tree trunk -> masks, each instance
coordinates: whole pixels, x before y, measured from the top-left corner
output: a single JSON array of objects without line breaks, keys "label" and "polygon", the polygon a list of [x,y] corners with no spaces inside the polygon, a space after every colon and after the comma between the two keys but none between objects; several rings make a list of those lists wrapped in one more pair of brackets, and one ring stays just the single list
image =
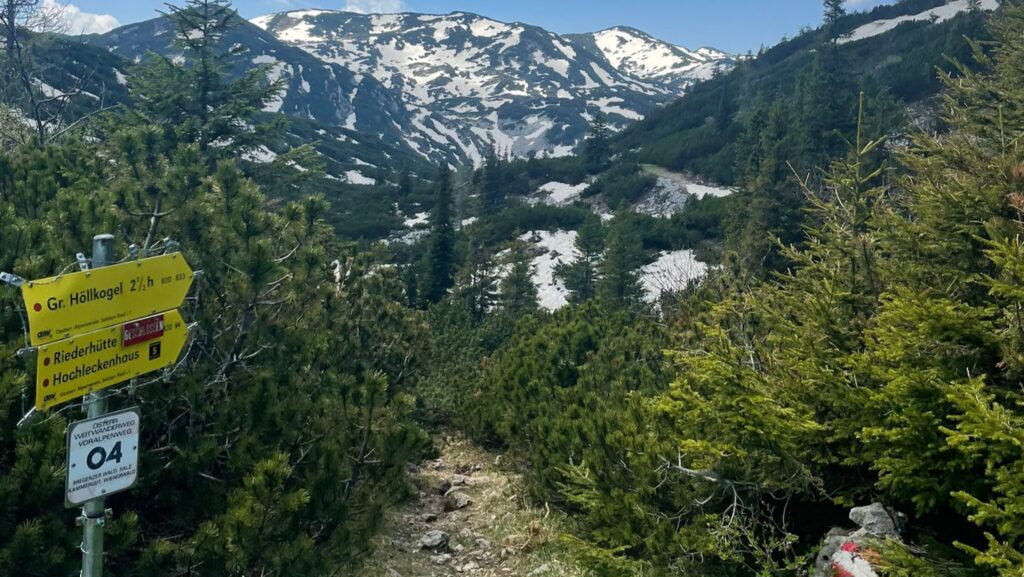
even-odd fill
[{"label": "tree trunk", "polygon": [[4,13],[3,18],[6,49],[8,55],[12,54],[15,48],[16,20],[16,9],[15,0],[7,0],[4,7]]}]

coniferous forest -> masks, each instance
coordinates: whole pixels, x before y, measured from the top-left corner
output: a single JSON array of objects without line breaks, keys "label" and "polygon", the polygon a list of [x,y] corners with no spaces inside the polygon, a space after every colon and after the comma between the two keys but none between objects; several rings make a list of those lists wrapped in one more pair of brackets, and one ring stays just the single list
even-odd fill
[{"label": "coniferous forest", "polygon": [[[523,477],[524,500],[565,520],[552,547],[569,553],[593,576],[854,575],[820,560],[855,507],[881,503],[898,531],[853,536],[870,573],[887,577],[1020,577],[1024,570],[1024,9],[1015,1],[942,27],[909,26],[894,50],[908,50],[905,68],[890,60],[885,78],[858,51],[839,44],[837,26],[862,23],[839,2],[825,2],[824,26],[751,57],[624,132],[613,134],[599,117],[575,157],[519,159],[496,149],[476,167],[398,163],[364,214],[358,197],[325,194],[315,143],[296,147],[270,164],[253,163],[249,152],[283,142],[290,121],[264,109],[284,89],[268,65],[237,71],[224,38],[242,19],[225,0],[192,0],[170,9],[180,59],[152,52],[130,68],[121,101],[109,106],[42,97],[29,75],[49,69],[68,38],[55,32],[24,29],[10,7],[0,19],[6,43],[0,54],[0,269],[31,280],[77,269],[75,253],[88,253],[94,234],[114,234],[118,260],[179,250],[199,274],[181,311],[192,325],[186,350],[169,375],[151,375],[112,390],[111,406],[141,408],[140,482],[108,500],[104,570],[119,577],[359,576],[389,513],[416,497],[415,464],[437,457],[438,436],[457,433],[500,458],[500,466]],[[85,415],[81,402],[34,413],[34,373],[19,352],[28,346],[24,306],[16,286],[1,285],[0,298],[0,576],[58,576],[79,572],[81,531],[63,505],[67,426]],[[668,219],[628,210],[654,183],[650,165],[701,173],[737,188],[731,197],[698,199]],[[569,291],[568,305],[552,312],[540,306],[529,232],[575,230],[575,257],[552,272]],[[705,276],[653,301],[645,298],[641,268],[656,250],[693,249],[711,263]],[[581,202],[559,207],[527,204],[520,197],[552,180],[588,184],[582,197],[601,200],[615,215],[605,220]],[[379,217],[394,204],[426,210],[424,222],[411,242],[381,242]],[[907,120],[922,93],[935,118],[925,127]]]}]

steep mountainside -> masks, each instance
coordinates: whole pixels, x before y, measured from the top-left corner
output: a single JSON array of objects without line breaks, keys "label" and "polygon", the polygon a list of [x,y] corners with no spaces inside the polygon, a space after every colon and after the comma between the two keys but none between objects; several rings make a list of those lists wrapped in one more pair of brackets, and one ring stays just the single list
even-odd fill
[{"label": "steep mountainside", "polygon": [[[738,166],[750,159],[750,139],[768,119],[777,124],[779,133],[769,140],[775,144],[791,137],[792,149],[777,151],[779,161],[797,161],[803,154],[809,163],[794,162],[802,170],[828,160],[806,154],[806,143],[817,137],[797,133],[799,128],[820,129],[826,133],[856,120],[856,94],[862,89],[870,104],[892,100],[903,109],[927,101],[942,88],[935,69],[951,70],[950,60],[971,61],[968,38],[987,39],[983,16],[999,6],[996,0],[981,0],[978,11],[972,11],[967,0],[908,0],[842,18],[837,25],[837,46],[832,57],[822,30],[809,31],[781,43],[750,60],[741,61],[735,69],[694,87],[681,99],[662,108],[619,135],[619,150],[639,150],[639,160],[674,169],[692,171],[726,185],[739,185],[744,176]],[[868,118],[886,132],[899,128],[896,118]],[[836,58],[832,65],[825,59]]]},{"label": "steep mountainside", "polygon": [[[409,143],[423,155],[478,162],[493,148],[520,157],[534,153],[556,156],[569,155],[585,134],[593,115],[604,114],[613,127],[621,128],[640,119],[656,107],[674,99],[694,81],[708,76],[714,67],[728,67],[732,60],[723,53],[707,49],[691,52],[659,42],[639,32],[632,32],[633,43],[620,47],[603,40],[605,33],[566,38],[534,26],[518,23],[506,24],[469,13],[368,15],[319,10],[303,10],[259,17],[252,22],[287,44],[297,47],[323,62],[344,67],[363,79],[373,78],[402,106],[391,115]],[[341,123],[365,132],[379,132],[378,119],[361,117],[359,110],[347,110]]]},{"label": "steep mountainside", "polygon": [[[972,9],[971,0],[951,0],[944,4],[918,12],[899,16],[892,18],[880,18],[858,27],[840,39],[840,43],[854,42],[889,32],[908,22],[924,22],[935,24],[944,22]],[[977,0],[976,9],[983,10],[995,10],[999,5],[999,0]]]}]

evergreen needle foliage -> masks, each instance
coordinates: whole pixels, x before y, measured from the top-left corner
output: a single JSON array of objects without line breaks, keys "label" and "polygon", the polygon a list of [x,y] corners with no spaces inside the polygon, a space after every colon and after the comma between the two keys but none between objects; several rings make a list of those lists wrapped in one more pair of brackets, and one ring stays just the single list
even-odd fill
[{"label": "evergreen needle foliage", "polygon": [[[64,271],[96,232],[109,232],[148,255],[170,250],[172,238],[201,276],[183,312],[197,327],[172,380],[119,391],[112,403],[143,408],[142,480],[136,488],[113,497],[105,561],[113,575],[308,576],[352,574],[387,508],[406,496],[405,466],[428,448],[420,423],[462,428],[521,468],[531,498],[574,514],[576,531],[563,540],[601,576],[806,576],[829,528],[848,524],[848,507],[878,501],[908,514],[905,542],[878,543],[877,569],[884,575],[1020,577],[1024,558],[1024,97],[1024,8],[1004,1],[984,42],[942,72],[941,133],[920,132],[895,143],[883,137],[901,114],[897,96],[848,70],[866,66],[838,39],[855,19],[840,0],[825,1],[826,26],[798,58],[792,96],[765,82],[760,67],[787,60],[788,43],[740,66],[739,74],[695,87],[688,109],[670,108],[616,142],[598,117],[579,159],[501,159],[495,150],[471,179],[441,166],[431,190],[418,190],[408,169],[395,178],[404,207],[430,209],[428,236],[416,246],[343,244],[326,220],[331,208],[321,195],[269,197],[239,166],[240,156],[280,135],[280,118],[264,123],[260,112],[280,89],[263,68],[233,77],[222,40],[238,17],[225,1],[195,0],[170,12],[185,61],[149,55],[127,80],[132,107],[107,113],[58,143],[33,138],[0,152],[0,269],[34,279]],[[0,575],[67,575],[77,568],[79,534],[62,504],[66,425],[82,415],[76,403],[16,426],[32,402],[31,374],[13,353],[25,344],[25,324],[17,291],[6,288],[0,302]],[[659,220],[621,210],[605,225],[584,206],[529,206],[514,199],[549,181],[578,184],[595,175],[587,193],[626,209],[657,182],[641,160],[676,168],[697,167],[742,185],[734,198],[697,200],[676,218]],[[655,305],[645,304],[641,270],[654,252],[685,247],[721,251],[725,253],[703,282]],[[555,271],[570,293],[570,305],[554,313],[539,309],[532,250],[521,231],[577,230],[577,257]],[[663,145],[613,159],[613,151],[647,134]],[[314,166],[311,149],[282,157]],[[911,0],[891,10],[937,4],[932,0]],[[286,174],[273,188],[302,189]]]},{"label": "evergreen needle foliage", "polygon": [[[1024,371],[1024,289],[1024,66],[1024,9],[1008,1],[992,24],[993,44],[973,43],[972,65],[957,62],[942,76],[945,134],[917,134],[898,154],[880,135],[877,96],[844,96],[834,33],[825,41],[809,73],[807,95],[822,118],[852,118],[844,139],[822,125],[789,122],[793,112],[778,102],[759,105],[748,116],[750,156],[745,170],[768,189],[792,195],[759,207],[757,196],[736,220],[752,228],[734,247],[746,247],[663,314],[671,329],[662,331],[640,316],[637,268],[642,265],[644,240],[621,214],[606,228],[580,230],[577,261],[558,270],[579,305],[521,323],[509,341],[486,355],[473,374],[468,428],[480,439],[503,446],[520,459],[534,497],[577,513],[583,526],[566,541],[602,575],[802,575],[808,573],[819,542],[832,526],[848,524],[845,508],[878,500],[908,514],[907,544],[880,544],[879,570],[888,575],[1019,575],[1024,562],[1024,401],[1018,384]],[[806,171],[786,160],[793,146],[808,147],[800,159],[838,157],[825,172]],[[842,2],[828,2],[833,20],[842,22]],[[767,259],[776,273],[762,277]]]},{"label": "evergreen needle foliage", "polygon": [[[19,147],[0,156],[0,268],[31,279],[59,273],[101,232],[114,233],[123,256],[132,241],[152,255],[166,249],[164,238],[175,239],[193,268],[204,271],[182,313],[196,325],[189,348],[170,382],[157,381],[113,396],[112,407],[139,405],[143,414],[140,484],[108,500],[116,515],[107,528],[105,562],[110,573],[123,576],[332,575],[351,570],[364,554],[384,509],[405,495],[404,464],[425,446],[425,437],[411,421],[410,377],[422,359],[423,325],[404,303],[400,282],[388,272],[371,273],[367,261],[339,242],[323,219],[328,205],[316,196],[270,210],[264,194],[235,166],[238,153],[259,141],[261,131],[241,128],[275,87],[259,74],[229,84],[218,74],[213,39],[235,16],[226,4],[196,0],[172,14],[191,57],[183,65],[155,58],[128,81],[144,107],[97,122],[89,144],[73,139],[58,145]],[[80,532],[63,506],[65,426],[83,415],[76,403],[16,427],[32,402],[29,372],[13,352],[24,343],[24,323],[17,292],[4,288],[0,329],[0,511],[0,575],[69,575],[78,571]]]}]

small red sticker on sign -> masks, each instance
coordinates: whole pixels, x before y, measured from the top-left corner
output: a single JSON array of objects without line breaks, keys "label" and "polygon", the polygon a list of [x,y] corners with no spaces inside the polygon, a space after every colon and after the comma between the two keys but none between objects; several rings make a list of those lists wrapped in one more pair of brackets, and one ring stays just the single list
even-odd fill
[{"label": "small red sticker on sign", "polygon": [[158,315],[153,317],[127,323],[123,325],[123,346],[128,347],[159,338],[164,335],[164,315]]}]

